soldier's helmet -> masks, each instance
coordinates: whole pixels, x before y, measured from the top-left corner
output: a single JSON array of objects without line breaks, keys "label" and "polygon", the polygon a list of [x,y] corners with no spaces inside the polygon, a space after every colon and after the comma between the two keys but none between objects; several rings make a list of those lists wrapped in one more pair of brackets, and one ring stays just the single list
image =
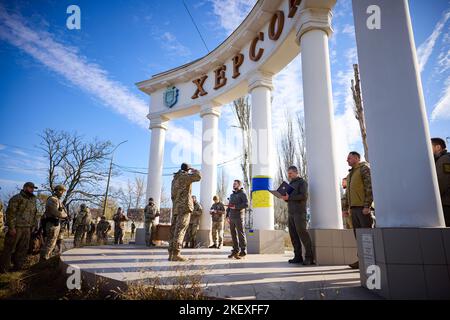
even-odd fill
[{"label": "soldier's helmet", "polygon": [[216,195],[213,196],[213,201],[219,201],[219,197]]},{"label": "soldier's helmet", "polygon": [[106,217],[105,216],[101,216],[101,220],[106,220]]},{"label": "soldier's helmet", "polygon": [[87,208],[86,203],[85,205],[84,203],[80,205],[80,209],[83,210],[85,210]]},{"label": "soldier's helmet", "polygon": [[66,190],[65,186],[60,184],[61,185],[58,185],[54,187],[54,191],[66,191]]}]

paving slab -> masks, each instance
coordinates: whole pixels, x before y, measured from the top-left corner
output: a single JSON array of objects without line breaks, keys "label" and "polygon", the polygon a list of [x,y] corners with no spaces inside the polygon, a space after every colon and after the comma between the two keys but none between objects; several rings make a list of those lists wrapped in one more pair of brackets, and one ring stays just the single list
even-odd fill
[{"label": "paving slab", "polygon": [[64,265],[70,265],[79,267],[83,273],[87,273],[91,276],[107,278],[117,282],[123,282],[129,285],[136,282],[149,283],[156,283],[163,288],[169,288],[187,279],[198,281],[204,289],[205,294],[211,297],[230,299],[334,299],[380,299],[376,295],[361,287],[359,271],[350,269],[346,266],[311,266],[293,265],[286,262],[293,256],[289,251],[284,254],[250,254],[240,260],[226,258],[232,248],[212,249],[205,248],[191,249],[184,249],[182,254],[190,260],[186,262],[168,262],[167,247],[156,247],[148,248],[144,246],[130,245],[119,245],[117,246],[92,246],[68,250],[62,254],[61,259]]}]

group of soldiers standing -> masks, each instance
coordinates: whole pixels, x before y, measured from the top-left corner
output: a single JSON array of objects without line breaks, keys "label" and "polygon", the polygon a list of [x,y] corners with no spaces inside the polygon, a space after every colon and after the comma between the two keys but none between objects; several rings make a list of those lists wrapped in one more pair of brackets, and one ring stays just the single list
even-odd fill
[{"label": "group of soldiers standing", "polygon": [[74,235],[74,247],[80,247],[84,244],[94,244],[94,236],[96,236],[96,244],[107,244],[108,233],[111,229],[111,224],[107,221],[105,216],[101,217],[99,222],[97,224],[97,219],[92,217],[89,209],[86,204],[81,204],[79,213],[75,216],[73,220],[72,232]]},{"label": "group of soldiers standing", "polygon": [[[47,260],[54,255],[60,255],[62,250],[65,227],[68,223],[69,217],[66,208],[62,202],[62,198],[67,189],[62,185],[58,185],[53,188],[52,195],[47,198],[44,213],[40,220],[38,217],[37,198],[34,193],[37,188],[32,182],[28,182],[23,185],[22,190],[10,199],[5,213],[6,219],[5,219],[7,230],[4,236],[4,245],[3,250],[0,256],[0,273],[10,271],[12,262],[12,271],[17,271],[23,269],[24,264],[31,248],[32,237],[37,236],[42,240],[40,244],[40,262]],[[94,233],[97,230],[97,239],[99,243],[106,243],[107,234],[111,227],[104,216],[96,226],[90,212],[86,205],[82,204],[80,207],[80,211],[74,219],[73,231],[74,233],[74,246],[77,247],[81,245],[85,239],[88,243],[92,241]],[[1,203],[0,212],[0,233],[3,233],[3,206]]]},{"label": "group of soldiers standing", "polygon": [[[37,200],[34,192],[36,188],[32,182],[26,182],[21,191],[10,199],[6,211],[6,220],[3,216],[3,205],[0,201],[0,231],[3,230],[3,221],[6,221],[7,232],[4,236],[4,247],[0,257],[0,272],[8,271],[12,262],[14,271],[22,269],[29,250],[32,236],[38,232],[42,233],[43,240],[40,249],[40,261],[48,260],[52,255],[59,255],[62,250],[64,226],[68,223],[69,216],[61,200],[66,190],[63,185],[57,185],[46,201],[45,212],[39,221],[37,213]],[[201,173],[184,162],[180,170],[174,174],[171,187],[172,213],[168,252],[170,261],[183,261],[187,259],[180,255],[182,247],[195,248],[203,208],[192,193],[192,184],[201,180]],[[343,215],[349,228],[373,228],[375,221],[370,169],[369,163],[361,161],[359,153],[353,151],[348,154],[347,161],[351,168],[348,175],[344,180],[345,193],[342,199]],[[248,207],[248,199],[239,180],[233,182],[233,191],[226,206],[221,201],[218,196],[214,196],[210,212],[212,220],[211,233],[213,244],[208,248],[221,248],[223,244],[224,223],[226,218],[229,223],[233,246],[230,258],[240,259],[245,256],[247,244],[244,227],[245,211]],[[289,232],[294,249],[294,257],[289,263],[314,264],[311,238],[307,230],[307,214],[306,205],[308,196],[307,183],[299,174],[295,165],[288,168],[289,183],[294,191],[281,198],[288,203],[289,223]],[[99,244],[106,244],[111,225],[103,215],[98,223],[93,219],[89,209],[85,204],[81,204],[80,211],[73,220],[74,247],[82,246],[83,242],[92,243],[95,234]],[[432,138],[432,145],[446,226],[450,227],[450,155],[447,151],[445,141],[439,138]],[[154,246],[151,235],[155,229],[155,220],[160,214],[154,201],[151,197],[144,211],[144,223],[146,246]],[[114,217],[114,244],[122,244],[127,218],[120,207]],[[358,261],[349,266],[358,269]],[[305,257],[303,258],[302,245],[305,249]]]},{"label": "group of soldiers standing", "polygon": [[22,270],[29,248],[32,234],[41,229],[43,233],[43,241],[40,252],[40,261],[48,260],[52,254],[60,255],[62,248],[63,231],[61,227],[68,218],[66,210],[61,201],[62,196],[65,192],[65,187],[61,185],[57,185],[53,190],[52,195],[46,200],[45,211],[40,222],[38,219],[38,214],[36,196],[34,192],[37,187],[31,182],[26,182],[19,193],[10,199],[6,211],[6,225],[8,229],[4,241],[4,247],[0,259],[0,272],[5,272],[9,270],[12,261],[13,266],[13,270]]}]

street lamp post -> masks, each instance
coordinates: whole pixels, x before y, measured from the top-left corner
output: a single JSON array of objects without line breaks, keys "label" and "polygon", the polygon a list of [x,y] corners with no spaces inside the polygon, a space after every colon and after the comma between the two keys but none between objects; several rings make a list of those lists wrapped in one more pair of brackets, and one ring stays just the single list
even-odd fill
[{"label": "street lamp post", "polygon": [[127,142],[129,140],[125,140],[120,143],[112,150],[111,155],[109,171],[107,182],[106,190],[105,195],[103,209],[103,214],[101,215],[105,216],[106,212],[107,201],[108,197],[109,187],[112,170],[113,162],[113,158],[115,150],[121,145]]}]

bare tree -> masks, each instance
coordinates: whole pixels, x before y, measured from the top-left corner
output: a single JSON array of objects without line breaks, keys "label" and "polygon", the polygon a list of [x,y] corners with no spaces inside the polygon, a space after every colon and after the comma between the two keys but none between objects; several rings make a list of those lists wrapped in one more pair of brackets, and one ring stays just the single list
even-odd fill
[{"label": "bare tree", "polygon": [[144,184],[145,186],[145,181],[142,177],[136,176],[135,175],[134,184],[134,192],[135,204],[134,208],[137,209],[142,207],[144,203],[145,197],[145,189]]},{"label": "bare tree", "polygon": [[[278,167],[277,174],[275,178],[275,185],[278,186],[287,178],[287,168],[292,165],[295,165],[297,161],[297,146],[295,142],[293,121],[291,115],[287,112],[284,114],[286,126],[281,135],[278,146]],[[274,208],[276,224],[279,229],[285,229],[288,224],[288,211],[286,202],[276,199],[275,198]]]},{"label": "bare tree", "polygon": [[40,147],[48,160],[47,180],[43,185],[44,190],[51,192],[57,184],[63,184],[67,189],[63,199],[64,205],[69,206],[74,201],[82,201],[95,204],[105,195],[100,191],[102,182],[109,172],[106,170],[105,161],[111,152],[112,144],[110,141],[100,141],[96,139],[90,142],[83,141],[83,137],[75,133],[71,133],[49,129],[45,129],[40,136],[42,139]]},{"label": "bare tree", "polygon": [[229,180],[229,176],[225,173],[224,169],[222,168],[219,173],[218,177],[217,190],[217,194],[221,200],[222,201],[226,198],[227,194],[227,189]]},{"label": "bare tree", "polygon": [[299,172],[302,177],[307,181],[308,181],[307,167],[306,148],[306,138],[305,123],[304,118],[302,114],[297,114],[297,126],[298,130],[297,147],[297,160],[299,164]]},{"label": "bare tree", "polygon": [[234,112],[238,121],[241,130],[242,142],[242,155],[243,153],[241,164],[242,174],[243,172],[244,186],[245,190],[249,193],[251,189],[251,169],[250,162],[251,156],[250,151],[251,141],[251,137],[250,110],[250,105],[248,100],[248,96],[239,98],[233,102],[234,108]]},{"label": "bare tree", "polygon": [[367,162],[369,161],[369,157],[367,140],[366,127],[365,122],[364,109],[361,91],[358,63],[353,65],[354,73],[354,79],[351,80],[351,87],[354,103],[354,114],[359,123],[360,131],[364,148],[364,156]]},{"label": "bare tree", "polygon": [[128,179],[126,189],[120,188],[116,193],[112,188],[110,197],[118,199],[118,200],[121,205],[126,211],[127,212],[132,208],[133,200],[133,192],[134,194],[133,186],[132,182]]},{"label": "bare tree", "polygon": [[172,204],[172,202],[170,194],[167,193],[165,185],[163,184],[162,186],[161,193],[160,208],[170,208]]},{"label": "bare tree", "polygon": [[293,123],[291,115],[286,111],[284,116],[285,118],[285,122],[286,126],[282,135],[281,136],[279,151],[280,162],[281,176],[283,179],[287,177],[287,168],[292,165],[295,165],[297,158],[296,160],[297,151],[294,136],[294,132]]}]

